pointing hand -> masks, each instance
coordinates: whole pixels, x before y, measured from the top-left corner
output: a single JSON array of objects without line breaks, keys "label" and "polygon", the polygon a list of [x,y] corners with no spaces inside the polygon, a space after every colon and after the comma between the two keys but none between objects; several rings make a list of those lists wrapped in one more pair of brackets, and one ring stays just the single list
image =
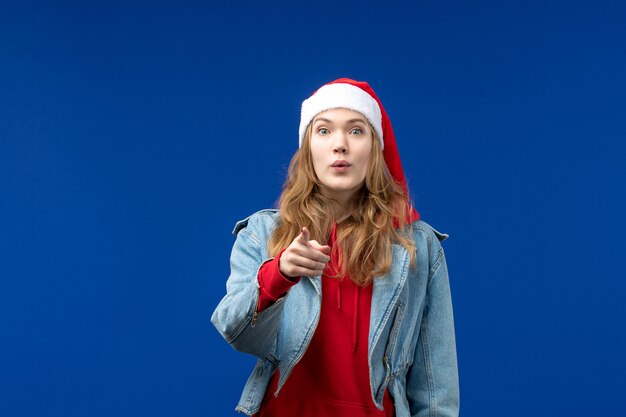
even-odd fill
[{"label": "pointing hand", "polygon": [[330,247],[327,245],[320,245],[316,240],[309,240],[310,234],[306,227],[302,227],[301,232],[291,243],[281,256],[279,264],[279,268],[280,272],[289,277],[310,276],[317,276],[321,275],[329,260]]}]

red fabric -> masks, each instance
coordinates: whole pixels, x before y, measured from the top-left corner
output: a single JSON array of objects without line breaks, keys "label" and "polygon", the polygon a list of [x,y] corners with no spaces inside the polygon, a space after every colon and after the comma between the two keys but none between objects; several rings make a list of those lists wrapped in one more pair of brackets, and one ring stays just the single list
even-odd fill
[{"label": "red fabric", "polygon": [[[278,371],[272,376],[259,412],[254,416],[259,417],[325,417],[338,416],[361,417],[391,417],[395,415],[392,397],[386,391],[383,403],[384,411],[377,410],[371,397],[368,360],[368,341],[371,304],[373,285],[360,289],[346,275],[340,279],[328,277],[325,273],[322,277],[322,304],[319,322],[310,344],[301,360],[297,363],[277,397],[273,395],[276,391],[279,375]],[[275,280],[281,282],[285,279],[276,268],[264,265],[259,271],[259,281],[273,288],[271,282]],[[328,275],[333,275],[337,267],[335,256],[327,268]],[[270,296],[261,290],[260,303],[264,305],[276,294]],[[334,226],[329,244],[332,246],[335,240],[336,229]],[[275,265],[279,263],[277,255]]]},{"label": "red fabric", "polygon": [[279,267],[279,261],[281,256],[285,249],[283,249],[271,260],[264,263],[259,270],[257,278],[259,283],[260,290],[259,299],[257,306],[257,313],[268,307],[279,298],[285,295],[289,289],[300,281],[300,277],[294,278],[287,277],[280,272]]}]

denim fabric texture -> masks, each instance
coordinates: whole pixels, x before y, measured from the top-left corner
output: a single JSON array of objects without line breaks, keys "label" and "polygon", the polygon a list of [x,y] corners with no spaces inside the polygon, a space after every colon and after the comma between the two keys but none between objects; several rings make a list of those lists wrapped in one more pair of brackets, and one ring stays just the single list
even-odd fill
[{"label": "denim fabric texture", "polygon": [[[440,233],[421,219],[411,225],[416,247],[417,268],[409,268],[409,255],[402,245],[394,244],[392,267],[388,274],[374,279],[368,345],[369,374],[372,399],[380,410],[386,388],[394,399],[396,417],[421,416],[458,416],[460,400],[455,335],[449,279],[445,256],[441,243],[449,235]],[[322,280],[320,276],[305,277],[284,296],[260,313],[256,312],[259,293],[257,274],[261,265],[269,259],[266,244],[279,218],[279,211],[270,209],[260,211],[237,223],[233,231],[236,236],[230,259],[231,272],[226,284],[227,292],[213,313],[211,321],[227,342],[236,350],[254,355],[258,360],[245,386],[236,410],[251,415],[258,411],[272,374],[279,368],[280,377],[275,395],[279,393],[294,366],[302,357],[315,331],[320,316]]]}]

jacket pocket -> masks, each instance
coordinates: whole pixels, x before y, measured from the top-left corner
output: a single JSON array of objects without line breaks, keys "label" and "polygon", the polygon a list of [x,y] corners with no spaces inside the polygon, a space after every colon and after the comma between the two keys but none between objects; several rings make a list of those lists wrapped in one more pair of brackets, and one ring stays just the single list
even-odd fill
[{"label": "jacket pocket", "polygon": [[403,318],[405,307],[401,301],[397,307],[394,316],[383,357],[383,363],[385,370],[385,377],[381,386],[378,391],[377,396],[378,401],[382,401],[382,397],[388,385],[389,385],[393,382],[395,374],[394,369],[392,369],[392,365],[397,365],[393,367],[395,368],[398,364],[393,361],[398,340],[401,324]]},{"label": "jacket pocket", "polygon": [[388,340],[384,356],[391,360],[394,356],[400,330],[401,323],[403,318],[405,307],[401,301],[397,306],[396,310],[390,331]]}]

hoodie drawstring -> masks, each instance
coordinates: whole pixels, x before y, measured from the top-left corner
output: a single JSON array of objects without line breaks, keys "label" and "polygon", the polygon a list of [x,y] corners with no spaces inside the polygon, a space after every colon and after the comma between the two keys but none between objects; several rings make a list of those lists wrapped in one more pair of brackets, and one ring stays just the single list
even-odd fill
[{"label": "hoodie drawstring", "polygon": [[[353,312],[352,335],[352,341],[353,347],[352,352],[355,353],[357,347],[358,325],[358,318],[360,291],[360,287],[355,285],[354,301]],[[342,286],[342,282],[345,277],[340,278],[336,278],[336,301],[337,309],[340,310],[341,308]],[[330,243],[332,247],[336,243],[336,223],[334,223],[331,232]],[[333,267],[333,273],[339,272]],[[335,256],[339,256],[336,253]]]},{"label": "hoodie drawstring", "polygon": [[341,308],[341,280],[339,279],[337,279],[337,309],[340,310]]},{"label": "hoodie drawstring", "polygon": [[356,350],[357,345],[358,313],[358,307],[359,299],[360,287],[357,286],[356,289],[355,294],[354,311],[353,318],[354,316],[353,329],[353,348],[352,352],[354,353]]}]

